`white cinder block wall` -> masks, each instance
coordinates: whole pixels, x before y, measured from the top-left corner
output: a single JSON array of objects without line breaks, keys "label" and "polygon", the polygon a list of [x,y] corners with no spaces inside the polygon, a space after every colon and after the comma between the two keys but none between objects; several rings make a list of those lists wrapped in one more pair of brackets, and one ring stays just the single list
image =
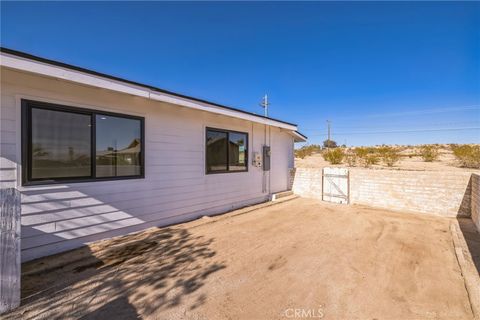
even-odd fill
[{"label": "white cinder block wall", "polygon": [[[262,169],[251,166],[252,152],[260,152],[264,141],[264,126],[243,120],[186,108],[102,89],[94,88],[3,68],[1,76],[1,187],[16,187],[22,192],[22,260],[25,261],[81,246],[85,243],[150,227],[176,223],[203,215],[219,213],[238,207],[267,200],[269,193],[283,191],[288,188],[289,170],[293,165],[293,136],[277,127],[267,127],[267,142],[270,141],[272,154],[271,172],[267,174],[268,192],[262,192]],[[20,102],[21,98],[135,115],[145,117],[145,179],[76,183],[21,187],[21,143]],[[205,126],[249,132],[249,172],[205,175]]]},{"label": "white cinder block wall", "polygon": [[[465,216],[470,216],[471,210],[471,187],[470,180],[473,173],[467,172],[454,172],[391,170],[383,170],[356,168],[349,168],[350,180],[350,204],[361,204],[395,210],[403,211],[420,212],[450,217]],[[299,168],[292,170],[293,190],[298,195],[311,198],[322,199],[322,168]]]},{"label": "white cinder block wall", "polygon": [[471,215],[472,219],[476,226],[478,231],[480,232],[480,175],[478,174],[472,174],[471,181]]}]

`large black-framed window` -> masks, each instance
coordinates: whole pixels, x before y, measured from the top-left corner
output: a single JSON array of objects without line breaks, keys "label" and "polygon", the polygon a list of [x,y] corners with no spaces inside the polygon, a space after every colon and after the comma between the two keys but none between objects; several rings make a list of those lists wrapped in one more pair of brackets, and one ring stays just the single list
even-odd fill
[{"label": "large black-framed window", "polygon": [[207,127],[206,130],[206,174],[220,173],[243,172],[248,171],[248,133]]},{"label": "large black-framed window", "polygon": [[135,116],[28,100],[22,100],[22,174],[23,185],[112,180],[139,178],[144,178],[144,160],[145,156],[144,139],[144,118]]}]

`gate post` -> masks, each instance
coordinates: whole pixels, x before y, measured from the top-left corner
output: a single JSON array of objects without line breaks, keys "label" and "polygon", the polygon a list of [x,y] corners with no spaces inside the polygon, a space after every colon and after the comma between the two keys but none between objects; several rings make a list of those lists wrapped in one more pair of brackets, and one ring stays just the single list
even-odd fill
[{"label": "gate post", "polygon": [[21,206],[21,199],[20,192],[15,188],[0,188],[1,209],[0,210],[0,314],[4,313],[13,309],[20,305],[20,288],[21,266],[20,254]]}]

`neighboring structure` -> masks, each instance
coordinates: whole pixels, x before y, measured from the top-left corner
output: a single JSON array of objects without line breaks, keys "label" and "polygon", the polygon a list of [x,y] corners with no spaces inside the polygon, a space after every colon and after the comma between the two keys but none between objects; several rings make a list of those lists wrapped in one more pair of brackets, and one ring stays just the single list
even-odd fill
[{"label": "neighboring structure", "polygon": [[[22,194],[21,248],[24,261],[78,247],[86,243],[151,227],[177,223],[203,215],[220,213],[239,207],[267,200],[271,194],[288,189],[290,168],[294,165],[294,142],[305,141],[306,137],[298,133],[296,125],[231,108],[54,61],[7,49],[1,49],[1,143],[0,182],[2,188],[17,188]],[[271,156],[271,166],[261,164],[264,155]]]}]

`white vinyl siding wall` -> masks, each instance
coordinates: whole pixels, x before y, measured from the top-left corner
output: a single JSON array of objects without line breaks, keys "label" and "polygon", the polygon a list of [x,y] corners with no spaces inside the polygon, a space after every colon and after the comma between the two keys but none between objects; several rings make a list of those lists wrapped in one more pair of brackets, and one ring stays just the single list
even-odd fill
[{"label": "white vinyl siding wall", "polygon": [[[264,139],[264,126],[248,121],[191,109],[106,90],[2,68],[1,89],[1,160],[0,167],[2,187],[18,187],[22,194],[22,257],[24,261],[74,248],[89,242],[151,227],[176,223],[204,215],[219,213],[238,207],[266,200],[269,193],[262,193],[262,170],[251,165],[253,152],[260,152]],[[145,179],[76,183],[21,187],[21,141],[20,102],[21,98],[128,114],[145,117]],[[248,132],[249,136],[249,171],[245,172],[205,175],[205,130],[206,126]],[[271,141],[272,159],[271,172],[266,176],[270,184],[270,192],[287,190],[289,168],[293,163],[293,138],[286,130],[275,127],[267,127],[267,142]]]}]

